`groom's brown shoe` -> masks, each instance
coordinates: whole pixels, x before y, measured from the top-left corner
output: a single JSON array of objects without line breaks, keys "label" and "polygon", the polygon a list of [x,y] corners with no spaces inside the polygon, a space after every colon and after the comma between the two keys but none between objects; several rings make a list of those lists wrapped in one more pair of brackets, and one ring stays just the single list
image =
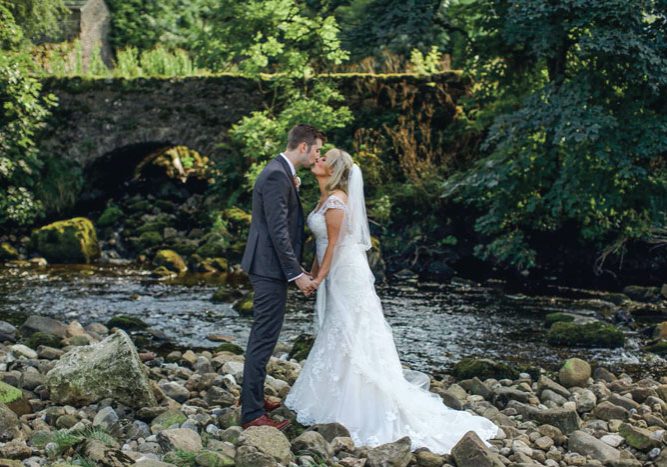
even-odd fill
[{"label": "groom's brown shoe", "polygon": [[[269,398],[265,398],[264,401],[264,409],[269,412],[273,411],[282,406],[282,402],[276,401],[274,397],[273,399],[275,400],[270,400]],[[241,405],[240,400],[241,399],[238,399],[235,404],[237,407]]]},{"label": "groom's brown shoe", "polygon": [[285,420],[280,422],[274,421],[265,414],[249,422],[242,424],[242,428],[246,429],[252,426],[270,426],[278,429],[282,431],[290,424],[289,420]]}]

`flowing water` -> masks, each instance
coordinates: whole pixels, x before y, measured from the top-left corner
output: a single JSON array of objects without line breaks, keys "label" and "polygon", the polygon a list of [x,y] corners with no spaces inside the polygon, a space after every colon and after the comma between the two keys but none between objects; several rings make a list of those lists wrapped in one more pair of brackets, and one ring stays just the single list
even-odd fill
[{"label": "flowing water", "polygon": [[[615,371],[626,371],[638,376],[664,374],[667,364],[662,358],[641,351],[638,337],[629,332],[625,347],[620,349],[567,349],[550,347],[546,342],[545,314],[555,311],[570,311],[591,314],[592,310],[572,295],[529,295],[504,292],[498,287],[483,287],[467,281],[454,281],[450,283],[391,283],[378,288],[388,322],[392,327],[399,353],[403,362],[413,368],[435,374],[446,372],[464,356],[487,357],[507,362],[541,366],[555,370],[565,358],[575,356],[606,366]],[[31,314],[47,315],[66,322],[76,319],[83,324],[105,321],[118,314],[136,316],[163,333],[177,346],[192,348],[214,347],[219,344],[206,339],[211,334],[223,334],[244,348],[252,320],[238,315],[229,304],[214,303],[209,299],[219,285],[214,278],[192,274],[168,282],[150,278],[150,272],[131,266],[53,266],[45,268],[26,269],[0,268],[0,318],[16,322]],[[288,309],[280,341],[290,342],[300,334],[312,332],[312,311],[314,299],[307,299],[290,289]]]}]

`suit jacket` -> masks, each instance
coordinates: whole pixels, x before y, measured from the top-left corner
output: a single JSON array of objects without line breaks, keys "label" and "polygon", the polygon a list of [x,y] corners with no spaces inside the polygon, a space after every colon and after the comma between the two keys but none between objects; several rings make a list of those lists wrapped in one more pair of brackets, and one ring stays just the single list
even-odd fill
[{"label": "suit jacket", "polygon": [[252,218],[247,242],[241,264],[243,269],[248,273],[283,280],[292,280],[303,272],[300,263],[304,238],[304,217],[299,195],[294,185],[289,165],[282,156],[278,156],[265,167],[255,181],[252,199]]}]

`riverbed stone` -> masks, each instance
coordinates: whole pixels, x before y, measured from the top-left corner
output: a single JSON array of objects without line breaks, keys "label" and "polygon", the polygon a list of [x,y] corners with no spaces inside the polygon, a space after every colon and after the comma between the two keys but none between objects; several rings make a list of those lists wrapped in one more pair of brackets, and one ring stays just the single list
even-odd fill
[{"label": "riverbed stone", "polygon": [[0,402],[0,442],[4,442],[9,441],[19,436],[20,430],[20,422],[16,413],[15,413],[4,404]]},{"label": "riverbed stone", "polygon": [[585,387],[591,375],[591,366],[585,361],[578,358],[571,358],[565,361],[559,372],[559,382],[565,387],[570,388],[574,386],[581,387]]},{"label": "riverbed stone", "polygon": [[591,347],[604,347],[611,348],[622,347],[625,341],[625,337],[622,331],[611,324],[596,321],[587,323],[565,322],[557,322],[552,325],[547,333],[547,340],[549,344],[557,346],[574,347],[574,346]]},{"label": "riverbed stone", "polygon": [[605,464],[609,464],[618,461],[621,456],[620,452],[616,449],[610,446],[604,442],[585,432],[580,430],[576,430],[569,435],[568,442],[568,449],[579,454],[590,456],[594,459],[598,460]]},{"label": "riverbed stone", "polygon": [[409,437],[406,436],[394,442],[385,444],[369,449],[367,456],[367,466],[372,467],[406,467],[409,463],[411,459],[411,442]]},{"label": "riverbed stone", "polygon": [[169,270],[178,273],[182,273],[188,271],[187,265],[181,256],[177,252],[168,249],[158,250],[152,262],[158,267],[163,266]]},{"label": "riverbed stone", "polygon": [[452,457],[454,458],[457,467],[504,467],[504,465],[498,456],[488,448],[475,432],[469,431],[463,436],[451,450]]},{"label": "riverbed stone", "polygon": [[579,429],[581,425],[581,420],[577,413],[576,408],[556,408],[543,410],[517,401],[510,401],[506,407],[514,409],[526,418],[537,421],[541,424],[545,424],[552,425],[558,428],[566,434]]},{"label": "riverbed stone", "polygon": [[626,408],[614,404],[608,401],[603,401],[595,407],[592,413],[597,418],[608,421],[615,420],[627,420],[630,414]]},{"label": "riverbed stone", "polygon": [[179,425],[186,421],[187,417],[184,413],[179,410],[174,409],[170,409],[163,412],[153,419],[151,423],[151,430],[154,434],[160,431],[171,427],[175,425]]},{"label": "riverbed stone", "polygon": [[64,355],[48,373],[46,383],[50,390],[52,400],[64,404],[90,404],[105,398],[111,398],[128,406],[138,408],[157,405],[145,369],[129,336],[121,329],[99,343],[88,346],[74,348]]},{"label": "riverbed stone", "polygon": [[622,423],[619,428],[619,433],[629,445],[637,449],[647,451],[653,448],[661,446],[660,440],[654,438],[651,431],[640,427],[634,426],[628,423]]},{"label": "riverbed stone", "polygon": [[51,263],[90,263],[100,256],[100,250],[95,229],[91,221],[83,216],[55,222],[34,230],[31,236],[31,247],[42,255]]},{"label": "riverbed stone", "polygon": [[326,459],[330,458],[333,454],[331,447],[325,438],[319,433],[315,431],[305,431],[291,442],[292,452],[306,451],[313,452]]},{"label": "riverbed stone", "polygon": [[239,438],[239,444],[242,446],[249,446],[283,464],[287,464],[293,460],[293,456],[290,443],[287,437],[279,430],[273,427],[267,426],[251,426],[244,431]]},{"label": "riverbed stone", "polygon": [[482,380],[489,378],[502,379],[508,378],[511,379],[518,377],[518,372],[510,367],[506,364],[489,359],[483,358],[470,358],[461,359],[455,366],[453,370],[454,375],[460,379],[467,379],[477,377]]},{"label": "riverbed stone", "polygon": [[174,428],[160,431],[157,436],[157,440],[161,447],[166,451],[168,451],[176,449],[189,452],[200,452],[203,448],[201,436],[196,431],[186,428]]},{"label": "riverbed stone", "polygon": [[51,317],[38,315],[30,315],[21,326],[21,333],[25,336],[30,336],[35,333],[39,332],[56,336],[60,338],[65,338],[67,335],[67,327],[59,321]]}]

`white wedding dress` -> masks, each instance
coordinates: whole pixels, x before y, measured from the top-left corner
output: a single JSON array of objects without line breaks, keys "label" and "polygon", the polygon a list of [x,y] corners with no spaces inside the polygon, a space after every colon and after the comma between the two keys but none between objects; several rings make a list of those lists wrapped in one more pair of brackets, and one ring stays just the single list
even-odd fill
[{"label": "white wedding dress", "polygon": [[[285,406],[297,413],[297,422],[305,425],[338,422],[348,429],[356,446],[374,446],[395,441],[407,435],[411,438],[412,448],[427,447],[434,453],[447,454],[466,432],[474,430],[481,439],[487,440],[495,436],[498,429],[489,419],[446,407],[440,396],[421,388],[405,379],[390,327],[384,317],[381,303],[374,289],[374,279],[365,253],[369,245],[362,246],[349,235],[349,206],[332,194],[322,205],[309,214],[307,222],[315,237],[317,255],[320,265],[327,246],[327,233],[325,213],[328,209],[342,209],[345,214],[330,271],[317,292],[315,325],[316,339],[298,378],[284,401]],[[363,221],[367,224],[363,207]]]}]

